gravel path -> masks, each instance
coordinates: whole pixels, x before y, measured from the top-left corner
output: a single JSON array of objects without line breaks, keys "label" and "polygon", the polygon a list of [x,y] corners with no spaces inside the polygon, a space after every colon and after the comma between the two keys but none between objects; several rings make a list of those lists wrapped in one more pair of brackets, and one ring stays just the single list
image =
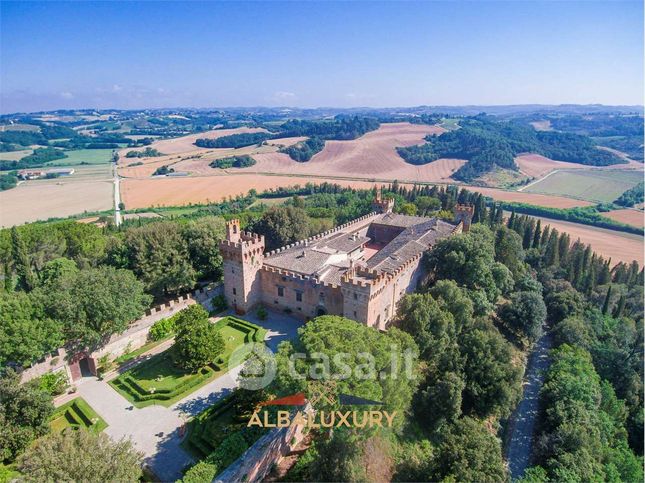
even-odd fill
[{"label": "gravel path", "polygon": [[510,434],[506,449],[506,457],[511,475],[513,480],[521,478],[530,463],[535,426],[538,414],[539,395],[544,379],[544,375],[549,366],[550,362],[548,355],[552,342],[550,334],[546,331],[537,342],[529,358],[523,386],[524,391],[523,397],[511,419],[510,426]]}]

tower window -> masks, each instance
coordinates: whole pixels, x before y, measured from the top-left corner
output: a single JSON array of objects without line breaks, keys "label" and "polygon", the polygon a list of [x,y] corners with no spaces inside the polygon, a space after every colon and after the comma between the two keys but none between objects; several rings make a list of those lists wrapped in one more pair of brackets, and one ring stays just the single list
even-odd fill
[{"label": "tower window", "polygon": [[232,291],[235,296],[236,294],[236,288],[233,288]]},{"label": "tower window", "polygon": [[357,300],[358,298],[357,294],[355,292],[353,295],[354,300]]},{"label": "tower window", "polygon": [[284,287],[280,286],[277,287],[278,295],[278,296],[283,297],[284,295]]},{"label": "tower window", "polygon": [[296,301],[301,302],[302,302],[302,292],[300,291],[296,291]]}]

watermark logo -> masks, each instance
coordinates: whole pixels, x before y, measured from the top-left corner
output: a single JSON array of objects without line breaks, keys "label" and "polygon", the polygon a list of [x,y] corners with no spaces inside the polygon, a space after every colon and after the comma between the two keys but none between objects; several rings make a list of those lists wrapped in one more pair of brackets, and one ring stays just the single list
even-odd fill
[{"label": "watermark logo", "polygon": [[[343,427],[352,428],[391,427],[398,411],[390,411],[379,409],[372,409],[366,410],[346,409],[350,406],[384,406],[383,402],[371,400],[356,396],[341,393],[336,397],[336,381],[308,381],[308,396],[303,392],[264,402],[260,406],[252,415],[246,427],[281,428],[295,426],[302,426],[310,428],[339,428]],[[268,406],[284,406],[305,407],[309,403],[312,410],[280,410],[273,412],[261,408]],[[340,406],[340,409],[327,409],[313,410],[318,404],[327,407]]]}]

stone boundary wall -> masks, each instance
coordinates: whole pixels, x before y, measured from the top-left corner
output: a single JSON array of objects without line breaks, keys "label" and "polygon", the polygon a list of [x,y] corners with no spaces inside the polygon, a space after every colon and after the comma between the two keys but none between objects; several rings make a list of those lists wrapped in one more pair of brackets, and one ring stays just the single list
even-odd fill
[{"label": "stone boundary wall", "polygon": [[[213,483],[224,483],[244,481],[252,483],[262,481],[270,472],[275,464],[279,463],[282,458],[290,453],[305,437],[304,425],[299,424],[283,428],[274,428],[257,441],[234,462],[213,479]],[[304,412],[311,417],[315,411],[309,403],[304,407]],[[292,417],[297,413],[293,411]]]},{"label": "stone boundary wall", "polygon": [[[92,360],[108,354],[114,358],[128,351],[136,350],[146,343],[149,330],[156,321],[163,319],[192,304],[197,303],[207,304],[211,298],[222,293],[222,284],[205,286],[187,294],[182,295],[161,305],[156,306],[146,310],[143,317],[132,322],[126,331],[112,336],[106,345],[89,355]],[[72,373],[69,366],[70,355],[65,348],[60,348],[55,351],[30,367],[25,369],[21,373],[21,382],[24,383],[50,372],[65,371],[69,381],[73,381]]]}]

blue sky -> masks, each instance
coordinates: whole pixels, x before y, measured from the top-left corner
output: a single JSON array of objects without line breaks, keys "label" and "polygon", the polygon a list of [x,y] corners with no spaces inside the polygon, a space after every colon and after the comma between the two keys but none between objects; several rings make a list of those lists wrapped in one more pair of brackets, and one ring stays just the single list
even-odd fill
[{"label": "blue sky", "polygon": [[381,106],[558,103],[643,104],[643,2],[635,1],[387,2],[139,2],[1,2],[1,111],[9,112],[67,108],[106,108],[250,106]]}]

